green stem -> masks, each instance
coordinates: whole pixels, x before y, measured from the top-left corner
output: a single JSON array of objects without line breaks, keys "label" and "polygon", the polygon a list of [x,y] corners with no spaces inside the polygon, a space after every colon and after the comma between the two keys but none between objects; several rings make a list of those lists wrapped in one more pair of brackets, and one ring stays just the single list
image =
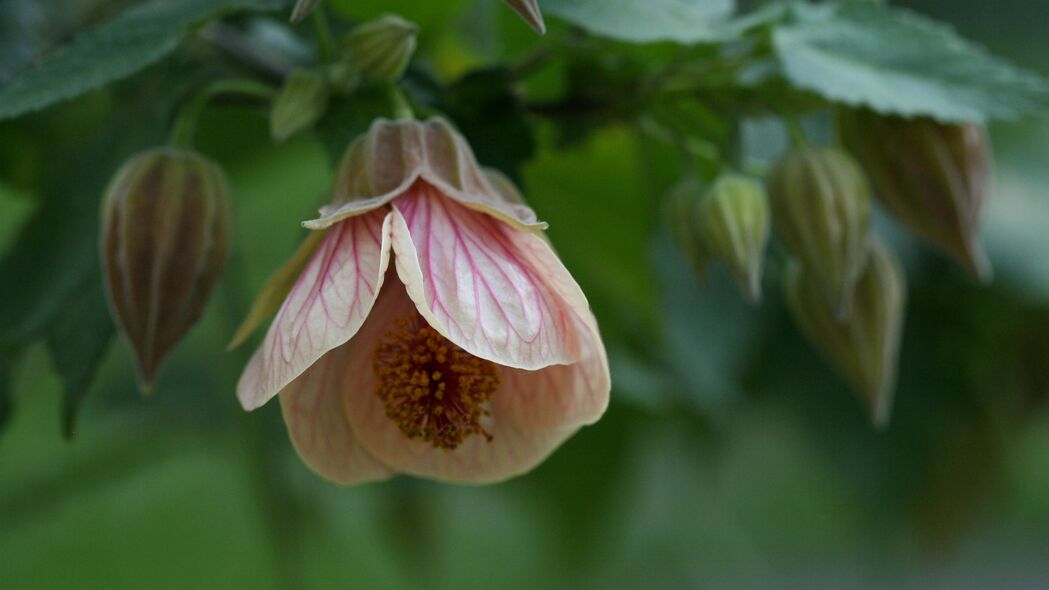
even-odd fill
[{"label": "green stem", "polygon": [[783,115],[782,118],[795,148],[800,149],[804,149],[809,146],[809,142],[800,122],[795,115]]},{"label": "green stem", "polygon": [[331,62],[334,51],[334,42],[325,6],[321,5],[315,8],[313,12],[313,17],[318,47],[319,61],[323,63]]},{"label": "green stem", "polygon": [[173,146],[184,149],[191,147],[195,137],[198,122],[209,102],[214,98],[221,95],[237,95],[269,101],[273,98],[275,91],[271,86],[249,79],[227,79],[216,81],[200,90],[197,94],[182,107],[172,127],[169,142]]},{"label": "green stem", "polygon": [[413,110],[409,102],[400,87],[392,83],[389,87],[389,96],[391,104],[391,111],[395,120],[408,121],[415,119]]}]

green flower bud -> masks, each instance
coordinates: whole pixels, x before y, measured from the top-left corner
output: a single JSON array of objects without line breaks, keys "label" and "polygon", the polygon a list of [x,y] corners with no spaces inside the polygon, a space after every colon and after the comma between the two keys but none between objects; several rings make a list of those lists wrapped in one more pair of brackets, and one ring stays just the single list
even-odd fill
[{"label": "green flower bud", "polygon": [[699,234],[696,221],[704,190],[701,183],[694,179],[683,179],[667,193],[665,215],[672,239],[693,268],[699,279],[705,279],[711,255],[707,250]]},{"label": "green flower bud", "polygon": [[320,2],[320,0],[298,0],[292,14],[291,19],[291,23],[297,23],[304,19]]},{"label": "green flower bud", "polygon": [[730,173],[718,179],[699,205],[697,218],[699,234],[709,252],[718,258],[725,264],[745,295],[753,302],[759,301],[761,294],[761,280],[767,243],[771,225],[768,197],[761,183],[751,178]]},{"label": "green flower bud", "polygon": [[164,359],[199,317],[225,266],[230,238],[230,190],[224,175],[218,166],[196,153],[172,148],[155,148],[135,156],[121,168],[111,182],[105,196],[102,222],[101,253],[110,306],[119,328],[129,343],[135,355],[143,388],[148,391]]},{"label": "green flower bud", "polygon": [[769,184],[774,226],[787,245],[822,285],[825,295],[841,317],[848,316],[851,291],[863,270],[866,257],[871,205],[870,190],[865,176],[856,162],[845,152],[831,148],[804,148],[790,152],[774,167]]},{"label": "green flower bud", "polygon": [[841,320],[824,297],[820,283],[801,263],[792,263],[788,270],[785,284],[787,299],[794,318],[803,333],[822,354],[846,379],[868,407],[875,425],[886,426],[890,415],[897,373],[897,362],[904,315],[906,292],[905,278],[898,262],[888,248],[875,241],[870,248],[869,259],[852,296],[852,312],[847,320]]},{"label": "green flower bud", "polygon": [[906,118],[880,115],[868,110],[849,110],[841,112],[839,124],[842,141],[867,170],[877,195],[894,217],[915,233],[955,258],[978,278],[989,278],[991,268],[979,240],[979,227],[988,194],[988,178],[991,165],[989,141],[983,128],[974,124],[941,124],[929,118]]},{"label": "green flower bud", "polygon": [[507,4],[514,10],[539,34],[544,34],[546,29],[538,2],[538,0],[506,0]]},{"label": "green flower bud", "polygon": [[328,86],[323,75],[315,71],[303,69],[297,69],[290,74],[274,103],[270,116],[271,136],[278,141],[283,141],[298,132],[312,126],[327,110],[329,94]]},{"label": "green flower bud", "polygon": [[357,26],[343,41],[344,50],[364,80],[379,82],[396,82],[402,77],[415,51],[418,31],[418,26],[396,15],[385,15],[374,21]]}]

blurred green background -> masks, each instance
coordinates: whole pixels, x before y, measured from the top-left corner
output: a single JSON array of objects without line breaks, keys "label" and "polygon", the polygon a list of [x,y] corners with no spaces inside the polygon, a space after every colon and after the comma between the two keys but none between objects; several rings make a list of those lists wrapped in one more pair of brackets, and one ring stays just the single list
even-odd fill
[{"label": "blurred green background", "polygon": [[[0,437],[0,588],[544,588],[1048,588],[1049,584],[1049,176],[1049,122],[1037,120],[992,127],[997,167],[984,237],[997,272],[994,283],[982,286],[925,248],[898,234],[911,286],[896,407],[890,429],[875,433],[849,390],[804,342],[784,310],[775,278],[783,262],[773,257],[763,306],[749,308],[722,274],[700,286],[666,237],[659,204],[670,173],[660,151],[626,127],[608,127],[578,144],[563,147],[547,132],[519,176],[531,204],[550,225],[549,236],[589,296],[607,340],[613,372],[613,403],[604,420],[580,432],[534,473],[495,487],[460,487],[407,478],[346,490],[323,483],[295,458],[275,404],[245,415],[232,393],[249,349],[225,353],[225,344],[264,279],[289,255],[303,235],[298,223],[323,202],[331,176],[327,153],[313,135],[276,147],[268,140],[266,114],[240,108],[212,108],[202,126],[201,149],[224,164],[236,189],[236,249],[229,271],[202,321],[172,357],[152,397],[139,396],[127,347],[114,341],[68,441],[60,433],[61,384],[42,345],[37,345],[10,367],[16,411]],[[94,114],[117,101],[148,105],[149,94],[121,95],[120,90],[97,94],[0,126],[0,253],[40,204],[35,161],[51,161],[49,170],[107,177],[112,170],[68,157],[65,138],[91,136]],[[535,38],[498,3],[479,0],[343,0],[338,8],[361,19],[394,9],[423,25],[422,52],[445,80],[503,57],[519,57]],[[1049,15],[1044,0],[912,0],[907,3],[1027,67],[1049,75]],[[747,131],[758,160],[781,138],[778,131],[756,122]],[[55,211],[54,236],[63,238],[68,219],[96,215],[97,200],[87,207]],[[60,30],[85,13],[38,14],[43,24]]]}]

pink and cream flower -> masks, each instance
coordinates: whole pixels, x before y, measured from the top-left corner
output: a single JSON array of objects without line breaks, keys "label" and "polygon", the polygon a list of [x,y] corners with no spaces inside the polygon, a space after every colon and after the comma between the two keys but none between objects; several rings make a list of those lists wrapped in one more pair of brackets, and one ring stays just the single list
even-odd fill
[{"label": "pink and cream flower", "polygon": [[544,227],[505,177],[480,167],[465,140],[440,118],[425,122],[380,120],[350,146],[338,172],[333,202],[305,227],[317,231],[314,248],[239,381],[237,394],[245,409],[253,410],[278,395],[292,442],[305,463],[324,478],[345,485],[380,480],[402,473],[448,481],[479,483],[498,481],[529,471],[582,426],[598,421],[608,403],[610,383],[606,354],[586,298],[540,232]]}]

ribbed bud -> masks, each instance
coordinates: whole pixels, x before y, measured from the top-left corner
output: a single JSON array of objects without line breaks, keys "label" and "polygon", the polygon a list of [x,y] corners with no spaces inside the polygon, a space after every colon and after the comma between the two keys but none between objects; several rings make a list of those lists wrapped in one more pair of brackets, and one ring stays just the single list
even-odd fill
[{"label": "ribbed bud", "polygon": [[769,186],[775,229],[787,245],[822,285],[825,295],[842,317],[848,316],[850,294],[863,269],[866,257],[871,205],[870,190],[865,176],[856,162],[845,152],[831,148],[805,148],[792,151],[778,162],[771,175]]},{"label": "ribbed bud", "polygon": [[676,245],[688,261],[699,279],[705,279],[711,256],[700,237],[697,221],[700,207],[704,194],[704,188],[697,179],[683,179],[671,188],[667,195],[665,212],[667,226]]},{"label": "ribbed bud", "polygon": [[764,264],[765,252],[771,226],[768,196],[761,183],[746,176],[730,174],[719,178],[707,193],[699,206],[697,220],[699,234],[709,252],[725,264],[743,292],[753,303],[761,300],[761,278]]},{"label": "ribbed bud", "polygon": [[275,101],[270,114],[271,136],[278,141],[282,141],[302,130],[307,129],[323,116],[328,107],[329,90],[323,75],[313,70],[297,69],[290,74]]},{"label": "ribbed bud", "polygon": [[506,0],[507,4],[512,8],[539,34],[544,34],[546,29],[539,5],[538,0]]},{"label": "ribbed bud", "polygon": [[794,318],[803,333],[832,365],[843,375],[867,406],[876,426],[886,426],[890,415],[896,380],[898,355],[905,308],[906,292],[905,278],[898,262],[888,248],[875,241],[871,244],[868,261],[853,294],[850,318],[841,321],[824,296],[818,280],[801,263],[793,262],[788,270],[785,285],[788,302]]},{"label": "ribbed bud", "polygon": [[402,77],[416,49],[418,26],[396,15],[385,15],[376,20],[358,26],[343,40],[343,47],[350,60],[364,80],[378,82],[396,82]]},{"label": "ribbed bud", "polygon": [[974,124],[941,124],[929,118],[905,118],[880,115],[868,110],[848,110],[841,113],[839,123],[842,141],[863,165],[870,177],[876,194],[893,216],[915,233],[952,256],[980,279],[989,278],[991,268],[979,240],[979,228],[988,194],[989,174],[991,164],[989,141],[984,128]]},{"label": "ribbed bud", "polygon": [[230,238],[230,190],[224,175],[218,166],[196,153],[170,148],[156,148],[135,156],[121,168],[109,185],[104,203],[101,254],[110,305],[118,326],[129,342],[135,355],[143,388],[148,391],[164,359],[200,316],[225,266]]}]

